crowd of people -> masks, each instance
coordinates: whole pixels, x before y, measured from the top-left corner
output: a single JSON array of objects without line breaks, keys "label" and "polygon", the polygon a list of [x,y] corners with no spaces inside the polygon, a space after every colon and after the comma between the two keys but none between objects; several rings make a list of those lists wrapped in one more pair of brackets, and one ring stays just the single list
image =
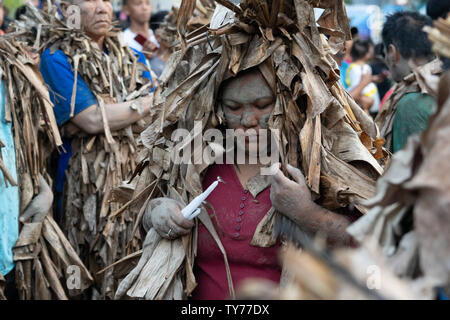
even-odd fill
[{"label": "crowd of people", "polygon": [[[71,0],[71,4],[78,5],[81,9],[84,32],[91,40],[91,46],[110,59],[119,59],[116,51],[119,41],[109,34],[114,16],[123,30],[119,35],[131,49],[125,58],[142,65],[134,73],[111,64],[107,72],[99,65],[94,73],[81,58],[73,59],[62,41],[45,49],[38,62],[39,70],[48,89],[57,125],[61,133],[64,152],[57,155],[53,189],[55,219],[88,269],[98,272],[126,256],[125,244],[134,243],[135,217],[123,216],[121,221],[109,219],[121,209],[111,203],[111,191],[132,176],[138,165],[136,150],[144,143],[137,136],[152,125],[152,110],[159,84],[159,80],[173,51],[160,26],[168,12],[153,14],[150,0],[124,0],[122,11],[114,14],[110,1],[100,0]],[[188,236],[196,229],[196,257],[194,269],[197,288],[192,293],[193,299],[224,299],[233,295],[229,281],[237,284],[253,275],[279,283],[283,273],[277,262],[282,242],[276,241],[266,248],[249,245],[271,207],[309,235],[325,234],[330,248],[357,245],[346,230],[361,214],[355,207],[333,210],[315,202],[315,193],[310,191],[312,184],[298,167],[287,164],[285,168],[276,167],[276,175],[265,181],[258,173],[263,164],[240,165],[213,164],[198,179],[204,191],[220,176],[228,182],[209,198],[210,206],[216,209],[210,216],[216,219],[210,226],[204,219],[200,226],[182,216],[183,203],[174,194],[186,192],[174,189],[146,203],[144,209],[136,211],[143,220],[142,237],[143,246],[151,246],[156,236],[174,241]],[[430,0],[427,8],[429,16],[409,11],[398,12],[387,17],[382,33],[382,43],[376,45],[369,39],[360,39],[357,28],[351,28],[352,37],[334,57],[340,69],[340,84],[377,125],[389,154],[402,150],[410,137],[426,130],[429,119],[436,111],[437,92],[423,89],[428,78],[418,79],[417,70],[440,76],[448,65],[447,59],[436,55],[424,27],[432,27],[434,18],[446,17],[449,9],[441,6],[444,1]],[[223,129],[261,130],[273,126],[273,113],[280,112],[279,101],[263,62],[239,70],[226,79],[214,73],[211,90],[217,97]],[[15,287],[14,260],[12,252],[17,236],[11,229],[18,229],[19,203],[16,209],[16,219],[0,220],[0,235],[0,276],[5,276],[7,285],[5,292],[7,298],[24,297]],[[110,271],[95,277],[95,291],[91,297],[112,299],[118,284]],[[0,122],[0,141],[12,141],[13,131],[4,122]],[[0,1],[0,36],[10,30]],[[219,226],[220,246],[214,245],[219,241],[210,234],[212,225]],[[17,20],[28,9],[20,7],[16,14]],[[227,269],[223,264],[223,251],[228,252]],[[198,103],[206,103],[209,98],[198,95]],[[0,201],[9,201],[11,197],[0,193]],[[63,2],[59,8],[63,17],[66,8]],[[117,76],[119,89],[111,87]],[[99,82],[90,78],[91,74],[98,74]],[[176,117],[189,117],[188,111]],[[289,53],[281,53],[286,61]],[[36,5],[40,10],[45,1]],[[296,160],[301,156],[288,155]],[[249,149],[247,143],[240,148]],[[160,126],[166,125],[163,117]],[[233,41],[243,41],[236,36]],[[110,84],[102,87],[102,81]],[[117,73],[113,78],[111,69]],[[6,94],[2,86],[2,97]]]}]

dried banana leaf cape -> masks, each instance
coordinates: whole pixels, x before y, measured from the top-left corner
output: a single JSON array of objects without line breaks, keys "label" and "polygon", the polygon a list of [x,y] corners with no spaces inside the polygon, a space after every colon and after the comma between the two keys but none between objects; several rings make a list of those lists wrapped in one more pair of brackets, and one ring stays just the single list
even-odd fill
[{"label": "dried banana leaf cape", "polygon": [[[56,8],[51,6],[48,12],[37,11],[32,6],[28,6],[27,15],[17,27],[17,33],[24,33],[20,37],[23,41],[32,45],[41,53],[48,47],[52,53],[59,49],[66,54],[74,70],[75,76],[74,89],[79,76],[84,80],[96,98],[103,118],[104,133],[96,135],[78,134],[72,140],[72,154],[66,176],[63,205],[63,229],[70,243],[95,278],[95,285],[91,298],[98,299],[110,297],[114,293],[116,282],[111,268],[100,274],[96,273],[124,256],[140,249],[140,239],[136,231],[137,227],[136,218],[139,212],[131,203],[119,212],[121,203],[127,203],[133,194],[134,186],[126,184],[136,166],[137,152],[141,144],[139,133],[146,127],[145,122],[141,121],[125,129],[115,132],[110,130],[106,116],[105,104],[129,101],[148,95],[154,84],[142,76],[144,71],[150,71],[145,65],[138,63],[135,54],[126,46],[119,31],[112,28],[105,38],[104,44],[107,54],[101,50],[80,30],[71,28],[62,21],[56,18]],[[75,102],[76,90],[74,90],[71,98],[72,116]],[[136,105],[138,111],[142,106]]]},{"label": "dried banana leaf cape", "polygon": [[[434,299],[436,287],[446,288],[446,295],[450,293],[450,192],[449,160],[450,152],[450,72],[446,71],[440,79],[439,88],[437,84],[430,88],[438,94],[436,113],[430,117],[428,127],[422,134],[411,137],[404,148],[393,156],[391,164],[382,178],[378,182],[377,195],[366,204],[373,207],[368,214],[352,225],[348,230],[357,240],[371,237],[381,246],[383,255],[389,258],[389,264],[398,277],[414,280],[421,296]],[[434,44],[434,52],[450,59],[450,18],[435,21],[435,28],[426,28],[430,39]],[[410,225],[405,227],[405,221],[410,220]],[[422,77],[428,77],[422,71]]]},{"label": "dried banana leaf cape", "polygon": [[69,294],[75,294],[77,290],[70,292],[65,284],[68,279],[67,268],[71,266],[79,271],[79,284],[78,289],[82,290],[93,282],[93,278],[81,261],[59,227],[52,218],[52,206],[53,198],[51,188],[52,180],[47,169],[47,161],[52,151],[61,146],[62,142],[53,111],[53,106],[47,89],[34,62],[29,56],[31,49],[18,39],[17,34],[8,34],[0,37],[0,79],[5,83],[6,93],[6,112],[4,121],[12,123],[18,174],[18,184],[20,192],[20,231],[19,238],[13,250],[16,264],[16,283],[20,299],[68,299]]},{"label": "dried banana leaf cape", "polygon": [[[202,175],[211,163],[179,165],[169,161],[176,142],[171,140],[173,130],[180,128],[189,130],[193,139],[194,121],[201,121],[203,130],[217,127],[224,123],[223,111],[215,106],[221,82],[249,68],[258,67],[276,96],[276,106],[269,121],[270,129],[279,129],[281,142],[281,161],[301,168],[319,203],[332,210],[354,205],[363,213],[367,210],[361,203],[374,195],[376,178],[383,173],[381,164],[385,156],[381,147],[383,142],[377,139],[377,128],[372,121],[339,85],[339,69],[332,57],[350,36],[350,32],[343,1],[296,1],[243,1],[239,7],[228,1],[220,1],[208,29],[187,35],[185,24],[195,6],[195,1],[182,1],[177,23],[182,42],[182,49],[172,55],[161,78],[162,88],[156,98],[152,123],[142,135],[143,142],[148,149],[147,168],[141,168],[146,184],[157,183],[160,192],[152,194],[152,197],[167,196],[187,204],[202,191]],[[189,296],[196,285],[192,270],[196,249],[196,232],[176,241],[160,240],[152,228],[144,244],[144,254],[138,265],[120,285],[116,299],[126,294],[131,297],[150,299],[169,299]],[[273,209],[257,228],[252,244],[269,247],[274,241],[272,231]],[[199,218],[216,240],[227,262],[226,254],[204,209]],[[317,26],[313,11],[314,6],[325,8]],[[211,147],[216,150],[216,146],[204,141],[201,150],[193,150],[192,155]],[[230,297],[234,296],[230,285]]]}]

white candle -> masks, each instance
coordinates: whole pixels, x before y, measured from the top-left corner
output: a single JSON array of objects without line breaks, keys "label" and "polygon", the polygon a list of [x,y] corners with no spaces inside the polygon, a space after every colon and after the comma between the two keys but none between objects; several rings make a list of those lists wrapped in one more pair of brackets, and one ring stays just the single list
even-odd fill
[{"label": "white candle", "polygon": [[183,215],[185,219],[187,219],[191,220],[197,216],[200,212],[200,211],[199,207],[213,191],[218,185],[219,182],[223,182],[220,178],[219,176],[216,181],[211,184],[207,189],[207,190],[192,200],[181,212]]}]

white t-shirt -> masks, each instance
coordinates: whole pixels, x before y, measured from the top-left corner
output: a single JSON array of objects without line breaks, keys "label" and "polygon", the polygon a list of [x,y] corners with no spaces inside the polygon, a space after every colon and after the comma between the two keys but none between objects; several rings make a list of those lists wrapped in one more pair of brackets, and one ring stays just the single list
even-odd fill
[{"label": "white t-shirt", "polygon": [[[143,46],[133,39],[137,36],[137,34],[132,32],[128,27],[123,33],[124,40],[127,45],[132,48],[136,50],[141,52],[143,50]],[[159,48],[159,44],[154,34],[153,30],[149,29],[149,36],[148,40],[152,42],[157,45],[158,49]]]},{"label": "white t-shirt", "polygon": [[[362,65],[354,63],[351,63],[347,69],[346,80],[348,88],[347,90],[349,91],[356,87],[361,81],[362,75],[372,71],[370,66],[366,64]],[[371,112],[378,112],[380,104],[380,99],[377,86],[372,82],[363,89],[362,94],[373,99],[374,103],[370,109]]]}]

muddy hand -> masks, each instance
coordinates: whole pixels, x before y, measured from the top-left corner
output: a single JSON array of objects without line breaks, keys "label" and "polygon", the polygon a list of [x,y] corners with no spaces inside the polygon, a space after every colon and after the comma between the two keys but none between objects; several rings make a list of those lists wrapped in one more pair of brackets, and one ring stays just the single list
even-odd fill
[{"label": "muddy hand", "polygon": [[150,202],[148,212],[145,214],[150,216],[145,218],[144,219],[144,227],[147,228],[149,223],[148,224],[149,217],[151,221],[151,224],[161,237],[168,239],[175,239],[190,233],[195,223],[184,218],[181,212],[182,204],[172,199],[166,198],[158,198],[160,199],[155,199]]},{"label": "muddy hand", "polygon": [[308,219],[308,212],[313,204],[310,191],[305,181],[305,178],[300,170],[289,165],[285,168],[294,180],[287,178],[279,168],[271,178],[271,194],[270,196],[273,208],[285,215],[292,220],[296,221]]}]

